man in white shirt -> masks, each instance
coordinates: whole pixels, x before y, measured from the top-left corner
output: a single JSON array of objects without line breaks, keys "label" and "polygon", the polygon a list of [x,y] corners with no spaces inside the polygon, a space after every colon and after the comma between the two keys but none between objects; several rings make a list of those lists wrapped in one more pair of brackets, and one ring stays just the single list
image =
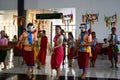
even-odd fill
[{"label": "man in white shirt", "polygon": [[104,40],[104,43],[102,45],[102,50],[101,51],[102,55],[102,59],[104,59],[104,55],[106,55],[108,51],[108,48],[109,44],[107,38],[104,38],[103,42]]}]

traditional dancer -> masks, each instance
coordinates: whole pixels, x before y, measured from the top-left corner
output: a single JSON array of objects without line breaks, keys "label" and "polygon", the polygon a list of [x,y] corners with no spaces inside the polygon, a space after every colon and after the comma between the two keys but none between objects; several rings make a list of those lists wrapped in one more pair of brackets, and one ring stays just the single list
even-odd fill
[{"label": "traditional dancer", "polygon": [[62,64],[64,69],[65,59],[67,57],[66,54],[66,48],[67,42],[67,38],[65,34],[65,32],[62,28],[61,30],[61,34],[63,37],[63,46],[64,54],[63,63]]},{"label": "traditional dancer", "polygon": [[68,55],[69,63],[69,67],[72,67],[72,60],[75,54],[74,53],[74,49],[75,45],[74,38],[72,32],[69,32],[68,35]]},{"label": "traditional dancer", "polygon": [[42,34],[42,30],[40,30],[39,32],[38,30],[37,39],[38,37],[36,44],[36,57],[35,55],[36,58],[37,68],[40,69],[40,65],[41,65],[39,61],[39,57],[38,53],[40,52],[40,47]]},{"label": "traditional dancer", "polygon": [[38,65],[38,69],[40,69],[40,66],[45,65],[46,57],[47,51],[47,47],[48,39],[46,35],[46,31],[44,30],[42,31],[42,35],[40,43],[40,48],[39,52],[37,56],[38,61],[39,59],[40,65]]},{"label": "traditional dancer", "polygon": [[19,37],[19,41],[17,45],[18,47],[20,43],[23,45],[23,49],[22,50],[23,54],[23,58],[25,61],[25,62],[27,65],[28,66],[27,75],[30,75],[31,72],[33,72],[34,60],[34,52],[33,48],[34,50],[34,45],[37,39],[37,30],[35,29],[34,31],[33,28],[34,28],[32,23],[28,23],[27,27],[27,31],[23,32],[21,36]]},{"label": "traditional dancer", "polygon": [[79,68],[83,70],[83,73],[81,74],[81,78],[84,79],[86,78],[86,76],[88,68],[89,60],[89,56],[91,56],[91,49],[90,45],[92,41],[92,37],[90,33],[89,35],[87,31],[86,30],[87,28],[86,23],[85,25],[84,23],[80,25],[81,34],[78,36],[78,41],[77,39],[78,43],[77,41],[78,46],[77,44],[78,52],[78,64]]},{"label": "traditional dancer", "polygon": [[96,33],[94,32],[92,32],[92,41],[91,45],[92,55],[91,60],[93,69],[95,67],[95,63],[97,56],[97,50],[98,52],[96,44],[97,44],[97,42]]},{"label": "traditional dancer", "polygon": [[118,41],[118,37],[116,33],[116,29],[117,28],[113,27],[111,29],[111,34],[109,34],[108,39],[109,44],[108,51],[108,57],[111,62],[111,68],[117,68],[118,69],[117,65],[118,59],[118,52],[119,50],[117,44],[119,44],[120,42]]},{"label": "traditional dancer", "polygon": [[54,38],[54,42],[53,53],[51,59],[51,68],[56,70],[57,72],[57,74],[54,80],[58,80],[60,75],[60,66],[63,60],[64,55],[63,46],[62,47],[63,41],[63,36],[61,34],[61,26],[57,25],[55,31],[56,29],[56,34]]}]

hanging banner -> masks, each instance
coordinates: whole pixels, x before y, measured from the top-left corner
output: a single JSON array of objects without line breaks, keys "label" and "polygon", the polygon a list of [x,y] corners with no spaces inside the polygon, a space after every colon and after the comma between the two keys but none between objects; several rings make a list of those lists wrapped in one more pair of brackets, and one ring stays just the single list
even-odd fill
[{"label": "hanging banner", "polygon": [[118,18],[117,20],[117,14],[116,13],[112,16],[108,16],[110,17],[104,16],[104,20],[106,24],[106,27],[109,27],[107,28],[112,27],[116,27],[117,23]]},{"label": "hanging banner", "polygon": [[94,14],[90,14],[86,13],[85,15],[82,15],[82,22],[88,24],[90,23],[93,24],[96,22],[94,21],[98,22],[98,18],[99,14],[98,13]]},{"label": "hanging banner", "polygon": [[[37,25],[39,31],[40,30],[44,30],[44,27],[48,25],[48,22],[45,20],[41,19],[35,20],[32,18],[30,18],[30,20],[33,24]],[[15,25],[15,21],[19,27],[20,26],[24,25],[24,24],[26,21],[26,16],[21,16],[19,17],[15,15],[13,15],[13,25]]]},{"label": "hanging banner", "polygon": [[71,14],[63,15],[62,22],[63,24],[67,25],[66,22],[68,19],[69,23],[73,22],[73,13],[71,11]]},{"label": "hanging banner", "polygon": [[20,26],[22,26],[26,21],[26,17],[24,16],[19,16],[19,17],[15,15],[13,15],[13,25],[15,25],[15,21],[17,21],[17,25]]}]

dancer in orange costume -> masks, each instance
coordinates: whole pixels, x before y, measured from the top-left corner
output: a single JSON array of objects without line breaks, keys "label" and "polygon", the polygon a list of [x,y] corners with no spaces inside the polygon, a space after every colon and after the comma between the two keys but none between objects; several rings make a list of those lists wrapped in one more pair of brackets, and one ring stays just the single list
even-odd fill
[{"label": "dancer in orange costume", "polygon": [[79,68],[83,70],[83,73],[81,74],[81,78],[84,79],[86,78],[87,70],[88,70],[89,58],[91,55],[91,49],[90,45],[92,41],[92,37],[90,33],[89,35],[87,31],[86,30],[87,28],[86,23],[85,25],[84,23],[80,25],[81,34],[78,36],[78,41],[77,39],[78,43],[77,41],[77,47],[75,48],[78,48],[78,64]]},{"label": "dancer in orange costume", "polygon": [[28,23],[27,27],[27,31],[23,32],[21,36],[19,37],[19,41],[17,45],[19,47],[20,42],[23,46],[22,53],[23,51],[23,60],[24,58],[26,65],[27,63],[28,70],[27,71],[27,75],[30,75],[31,72],[33,72],[34,60],[34,52],[33,48],[34,50],[34,45],[37,39],[37,30],[34,30],[33,32],[33,28],[34,28],[32,23]]}]

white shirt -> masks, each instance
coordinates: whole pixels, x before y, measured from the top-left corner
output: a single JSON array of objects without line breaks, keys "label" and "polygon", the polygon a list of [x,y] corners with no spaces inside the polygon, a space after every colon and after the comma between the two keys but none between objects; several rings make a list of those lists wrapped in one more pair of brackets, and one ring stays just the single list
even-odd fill
[{"label": "white shirt", "polygon": [[103,43],[102,48],[107,48],[109,45],[108,41],[107,43]]}]

